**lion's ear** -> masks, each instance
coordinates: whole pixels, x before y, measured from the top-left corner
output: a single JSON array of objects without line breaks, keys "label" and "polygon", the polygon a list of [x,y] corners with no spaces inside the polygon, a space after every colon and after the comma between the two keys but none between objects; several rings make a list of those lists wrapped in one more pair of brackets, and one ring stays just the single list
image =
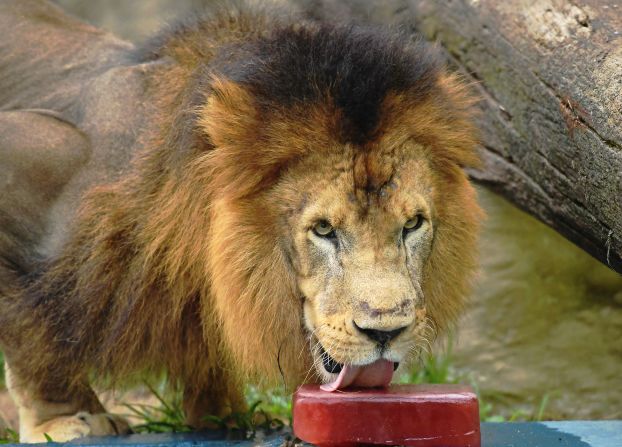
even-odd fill
[{"label": "lion's ear", "polygon": [[205,103],[199,110],[197,124],[210,138],[215,146],[228,147],[242,144],[252,137],[253,132],[258,126],[258,112],[254,98],[250,92],[241,85],[229,80],[213,76],[210,83],[210,93]]}]

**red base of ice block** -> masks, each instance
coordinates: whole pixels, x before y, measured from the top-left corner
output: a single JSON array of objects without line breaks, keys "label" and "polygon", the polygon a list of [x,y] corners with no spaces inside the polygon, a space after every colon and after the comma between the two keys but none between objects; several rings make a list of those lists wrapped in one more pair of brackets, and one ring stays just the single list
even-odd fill
[{"label": "red base of ice block", "polygon": [[304,441],[321,446],[353,446],[363,444],[398,445],[421,447],[480,447],[479,411],[477,397],[470,387],[459,385],[398,385],[383,389],[367,389],[355,388],[332,392],[322,391],[318,385],[304,385],[295,392],[293,402],[293,426],[295,435]]}]

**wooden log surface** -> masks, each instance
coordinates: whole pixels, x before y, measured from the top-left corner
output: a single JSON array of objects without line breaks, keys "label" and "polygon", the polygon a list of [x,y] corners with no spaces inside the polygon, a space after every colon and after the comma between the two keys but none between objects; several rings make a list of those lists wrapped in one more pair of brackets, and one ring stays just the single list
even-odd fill
[{"label": "wooden log surface", "polygon": [[408,3],[416,28],[430,40],[439,40],[454,62],[474,81],[481,95],[484,169],[472,172],[473,178],[497,191],[553,228],[617,271],[622,272],[622,3],[593,0],[412,0]]},{"label": "wooden log surface", "polygon": [[438,41],[452,63],[469,78],[480,95],[483,168],[471,172],[472,178],[498,192],[554,229],[618,272],[622,272],[622,0],[399,0],[380,2],[357,0],[338,2],[315,0],[302,3],[314,5],[318,15],[332,17],[347,16],[383,23],[401,23],[414,28],[429,40]]}]

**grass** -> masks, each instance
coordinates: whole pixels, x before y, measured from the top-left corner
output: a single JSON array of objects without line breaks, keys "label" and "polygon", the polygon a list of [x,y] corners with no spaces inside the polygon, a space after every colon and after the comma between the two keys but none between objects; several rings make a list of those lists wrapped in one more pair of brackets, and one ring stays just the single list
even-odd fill
[{"label": "grass", "polygon": [[[288,424],[291,417],[291,402],[283,393],[276,391],[261,393],[254,387],[249,387],[247,391],[248,410],[244,412],[233,413],[225,417],[220,417],[213,415],[206,415],[204,420],[214,428],[222,430],[234,438],[252,439],[258,431],[267,432],[281,429]],[[186,425],[179,392],[168,395],[146,383],[147,387],[157,401],[157,405],[135,404],[124,404],[130,415],[140,420],[139,424],[132,426],[133,430],[138,433],[189,432],[193,428]],[[262,397],[263,401],[255,398]]]},{"label": "grass", "polygon": [[13,430],[8,428],[4,430],[4,434],[1,430],[0,432],[0,444],[6,444],[19,443],[19,435]]},{"label": "grass", "polygon": [[142,422],[132,427],[135,432],[140,433],[186,432],[193,429],[185,424],[183,410],[181,404],[181,398],[178,393],[174,393],[168,398],[163,398],[163,393],[150,385],[146,384],[150,392],[157,398],[158,405],[136,404],[124,403],[129,412],[128,416],[133,416]]},{"label": "grass", "polygon": [[248,404],[260,403],[259,408],[269,414],[273,418],[279,419],[289,425],[291,425],[292,404],[290,396],[285,393],[282,389],[275,389],[267,391],[263,391],[254,386],[248,386],[246,390],[246,397]]},{"label": "grass", "polygon": [[[505,415],[497,409],[497,404],[503,402],[503,397],[498,393],[482,390],[472,376],[459,371],[453,366],[451,341],[444,352],[436,355],[429,355],[424,358],[421,367],[399,378],[399,383],[429,384],[464,383],[470,384],[475,390],[479,399],[481,421],[487,422],[526,421],[542,421],[551,396],[545,393],[538,404],[528,409],[517,409]],[[258,431],[267,432],[280,429],[291,424],[291,397],[279,389],[264,391],[250,385],[245,392],[249,409],[242,413],[235,413],[223,418],[211,415],[206,415],[205,420],[215,427],[222,429],[236,438],[253,438]],[[135,404],[125,404],[129,415],[133,416],[141,422],[131,427],[138,433],[186,432],[193,429],[185,424],[180,394],[165,394],[163,386],[156,387],[146,384],[157,401],[157,405]],[[18,435],[8,428],[4,434],[0,432],[0,444],[17,442]],[[2,356],[0,352],[0,368],[3,372]]]}]

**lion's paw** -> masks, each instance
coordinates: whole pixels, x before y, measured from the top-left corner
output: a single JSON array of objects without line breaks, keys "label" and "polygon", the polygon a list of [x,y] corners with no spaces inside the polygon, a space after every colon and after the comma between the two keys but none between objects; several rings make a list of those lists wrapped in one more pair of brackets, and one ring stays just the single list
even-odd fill
[{"label": "lion's paw", "polygon": [[104,413],[92,414],[85,412],[80,412],[72,416],[61,417],[55,418],[40,425],[31,430],[24,430],[20,435],[20,441],[26,443],[36,443],[45,442],[51,440],[55,442],[65,442],[77,438],[88,436],[100,436],[126,434],[131,432],[129,425],[123,418],[115,415]]}]

